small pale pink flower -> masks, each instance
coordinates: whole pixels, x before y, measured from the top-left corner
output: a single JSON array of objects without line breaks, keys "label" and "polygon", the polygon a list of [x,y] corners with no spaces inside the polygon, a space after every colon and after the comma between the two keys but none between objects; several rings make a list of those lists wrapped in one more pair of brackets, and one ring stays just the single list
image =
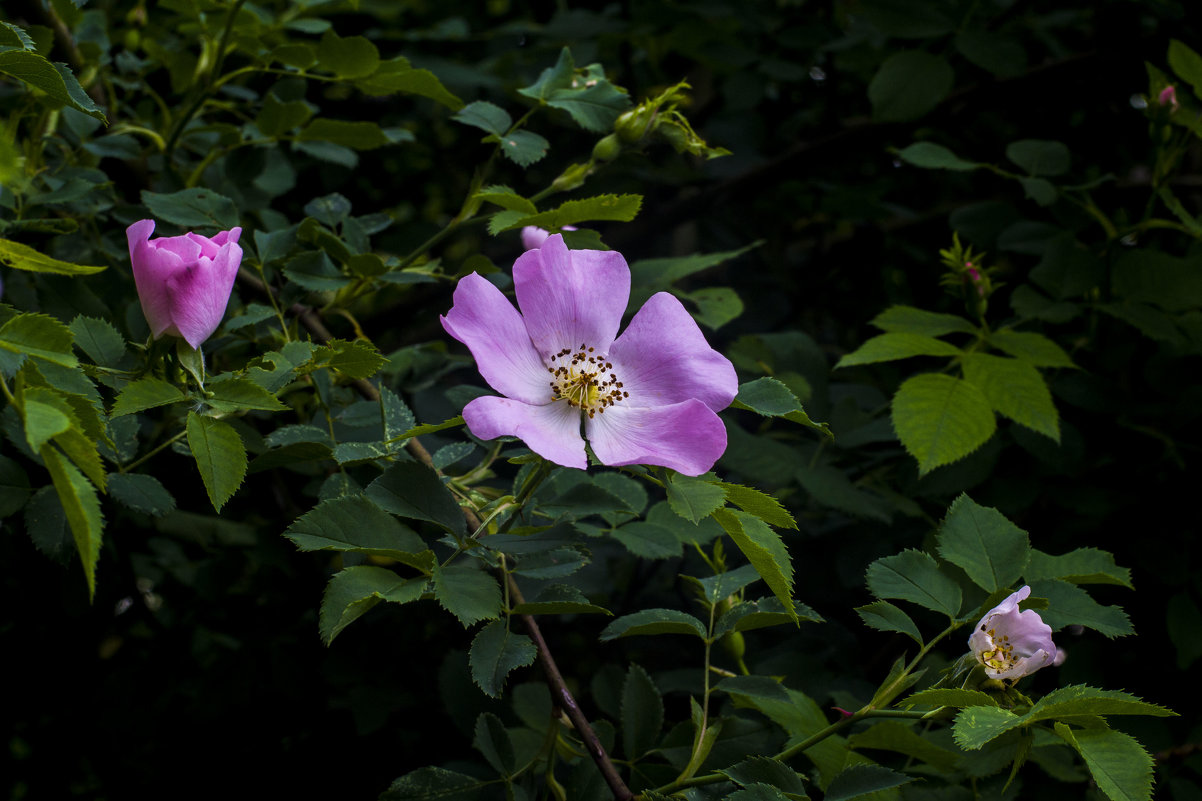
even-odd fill
[{"label": "small pale pink flower", "polygon": [[[540,248],[550,235],[550,232],[536,226],[526,226],[521,229],[520,233],[524,250],[530,250]],[[578,229],[573,226],[563,226],[562,230],[567,231],[574,231]]]},{"label": "small pale pink flower", "polygon": [[1176,91],[1174,85],[1168,85],[1158,94],[1158,101],[1161,106],[1169,106],[1172,111],[1176,111],[1179,107],[1179,102],[1176,96]]},{"label": "small pale pink flower", "polygon": [[208,238],[190,232],[180,236],[149,239],[155,228],[155,220],[145,219],[132,224],[126,231],[135,282],[141,305],[152,334],[156,339],[166,334],[183,337],[194,350],[211,336],[224,316],[243,253],[237,242],[242,228],[236,227]]},{"label": "small pale pink flower", "polygon": [[1023,586],[992,609],[980,620],[968,642],[975,657],[984,667],[989,678],[1016,680],[1048,665],[1060,665],[1064,659],[1064,653],[1057,649],[1052,639],[1052,631],[1035,610],[1018,611],[1019,603],[1030,595],[1030,586]]},{"label": "small pale pink flower", "polygon": [[474,273],[458,281],[451,310],[441,320],[446,331],[469,348],[485,381],[502,395],[475,398],[462,411],[471,433],[485,440],[509,434],[523,440],[534,452],[559,465],[583,469],[588,467],[582,429],[598,459],[606,465],[648,464],[665,466],[691,476],[709,471],[726,447],[726,429],[716,413],[730,404],[738,391],[737,378],[731,362],[709,346],[694,320],[675,297],[665,291],[652,296],[635,315],[621,336],[616,336],[629,298],[631,275],[625,259],[616,251],[568,250],[560,235],[552,235],[537,249],[527,251],[514,263],[513,278],[520,313],[488,280]]}]

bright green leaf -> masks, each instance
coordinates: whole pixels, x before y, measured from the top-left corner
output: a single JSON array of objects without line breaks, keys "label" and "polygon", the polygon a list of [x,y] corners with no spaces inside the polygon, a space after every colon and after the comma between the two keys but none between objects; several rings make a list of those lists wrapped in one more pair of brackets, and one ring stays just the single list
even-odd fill
[{"label": "bright green leaf", "polygon": [[672,510],[683,518],[696,524],[725,504],[726,493],[720,485],[705,480],[676,473],[671,475],[666,486],[668,502]]},{"label": "bright green leaf", "polygon": [[213,507],[218,512],[242,483],[247,470],[246,449],[237,431],[228,424],[216,419],[189,412],[187,420],[187,440]]},{"label": "bright green leaf", "polygon": [[1152,796],[1152,778],[1153,760],[1141,744],[1127,733],[1109,729],[1071,729],[1063,724],[1056,724],[1055,731],[1081,755],[1099,789],[1112,801],[1149,801]]},{"label": "bright green leaf", "polygon": [[793,586],[793,565],[787,549],[779,535],[757,517],[744,512],[719,509],[714,512],[714,517],[751,563],[790,615],[794,615]]},{"label": "bright green leaf", "polygon": [[5,239],[0,239],[0,264],[16,269],[31,272],[67,275],[89,275],[103,271],[106,266],[88,266],[71,263],[52,258],[29,246]]},{"label": "bright green leaf", "polygon": [[68,327],[52,317],[43,314],[23,313],[10,318],[0,328],[0,349],[37,358],[66,367],[77,367],[78,361],[72,351],[73,335]]},{"label": "bright green leaf", "polygon": [[836,365],[836,369],[857,365],[897,360],[920,356],[955,357],[962,355],[961,349],[951,344],[919,333],[883,333],[871,338],[851,353],[844,355]]},{"label": "bright green leaf", "polygon": [[928,373],[911,377],[902,384],[892,401],[892,416],[894,427],[904,447],[918,462],[920,475],[965,457],[985,443],[996,431],[996,421],[987,398],[975,385],[948,375]]},{"label": "bright green leaf", "polygon": [[966,707],[957,714],[953,728],[953,738],[960,747],[966,750],[976,750],[1001,735],[1023,724],[1023,718],[1006,709],[991,705]]},{"label": "bright green leaf", "polygon": [[52,445],[43,445],[39,453],[49,473],[74,539],[85,574],[90,598],[95,596],[95,573],[99,556],[104,523],[96,490],[79,469],[69,461]]},{"label": "bright green leaf", "polygon": [[147,377],[133,382],[125,386],[118,395],[112,409],[111,416],[115,418],[151,408],[187,400],[187,396],[176,386],[154,377]]}]

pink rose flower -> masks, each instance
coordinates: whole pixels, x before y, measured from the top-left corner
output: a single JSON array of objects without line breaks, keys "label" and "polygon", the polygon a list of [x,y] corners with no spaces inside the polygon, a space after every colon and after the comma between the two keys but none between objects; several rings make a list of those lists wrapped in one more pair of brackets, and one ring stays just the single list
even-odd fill
[{"label": "pink rose flower", "polygon": [[242,228],[236,227],[208,238],[190,232],[181,236],[149,239],[155,228],[155,220],[145,219],[128,226],[127,236],[134,277],[143,311],[155,339],[165,334],[183,337],[194,350],[211,336],[224,316],[243,253],[237,242]]},{"label": "pink rose flower", "polygon": [[620,336],[616,336],[629,299],[631,276],[625,260],[617,251],[568,250],[560,235],[552,235],[537,249],[529,250],[517,259],[512,272],[520,313],[493,284],[474,272],[458,281],[451,310],[441,320],[448,333],[469,348],[485,381],[504,397],[488,396],[472,400],[462,412],[471,433],[485,440],[505,435],[520,437],[534,452],[559,465],[583,469],[588,465],[581,425],[597,458],[606,465],[648,464],[665,466],[691,476],[709,471],[726,447],[726,430],[716,412],[728,406],[738,392],[737,376],[731,362],[709,346],[695,322],[677,298],[663,291],[649,298]]},{"label": "pink rose flower", "polygon": [[976,658],[985,668],[985,672],[990,678],[1016,680],[1045,666],[1062,664],[1065,654],[1058,650],[1052,640],[1052,631],[1035,610],[1019,611],[1018,604],[1030,595],[1030,586],[1025,586],[1009,596],[991,610],[981,619],[969,639],[969,645]]}]

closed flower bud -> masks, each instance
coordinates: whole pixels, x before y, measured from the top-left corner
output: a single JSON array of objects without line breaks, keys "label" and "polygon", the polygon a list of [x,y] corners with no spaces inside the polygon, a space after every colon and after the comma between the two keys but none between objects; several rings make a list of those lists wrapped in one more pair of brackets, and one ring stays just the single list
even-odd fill
[{"label": "closed flower bud", "polygon": [[181,236],[150,239],[155,227],[155,221],[147,219],[134,223],[126,231],[135,282],[144,314],[155,339],[167,334],[181,337],[195,350],[216,330],[224,316],[243,253],[237,242],[242,228],[236,227],[208,238],[190,232]]}]

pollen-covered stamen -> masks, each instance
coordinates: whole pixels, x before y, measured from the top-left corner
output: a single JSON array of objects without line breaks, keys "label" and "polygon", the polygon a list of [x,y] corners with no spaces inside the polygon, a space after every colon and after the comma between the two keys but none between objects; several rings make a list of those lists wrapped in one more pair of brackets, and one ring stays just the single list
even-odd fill
[{"label": "pollen-covered stamen", "polygon": [[616,374],[613,364],[594,352],[595,348],[583,343],[576,349],[565,348],[550,357],[547,369],[553,378],[549,383],[552,393],[552,401],[563,400],[571,406],[587,413],[590,418],[630,396]]}]

